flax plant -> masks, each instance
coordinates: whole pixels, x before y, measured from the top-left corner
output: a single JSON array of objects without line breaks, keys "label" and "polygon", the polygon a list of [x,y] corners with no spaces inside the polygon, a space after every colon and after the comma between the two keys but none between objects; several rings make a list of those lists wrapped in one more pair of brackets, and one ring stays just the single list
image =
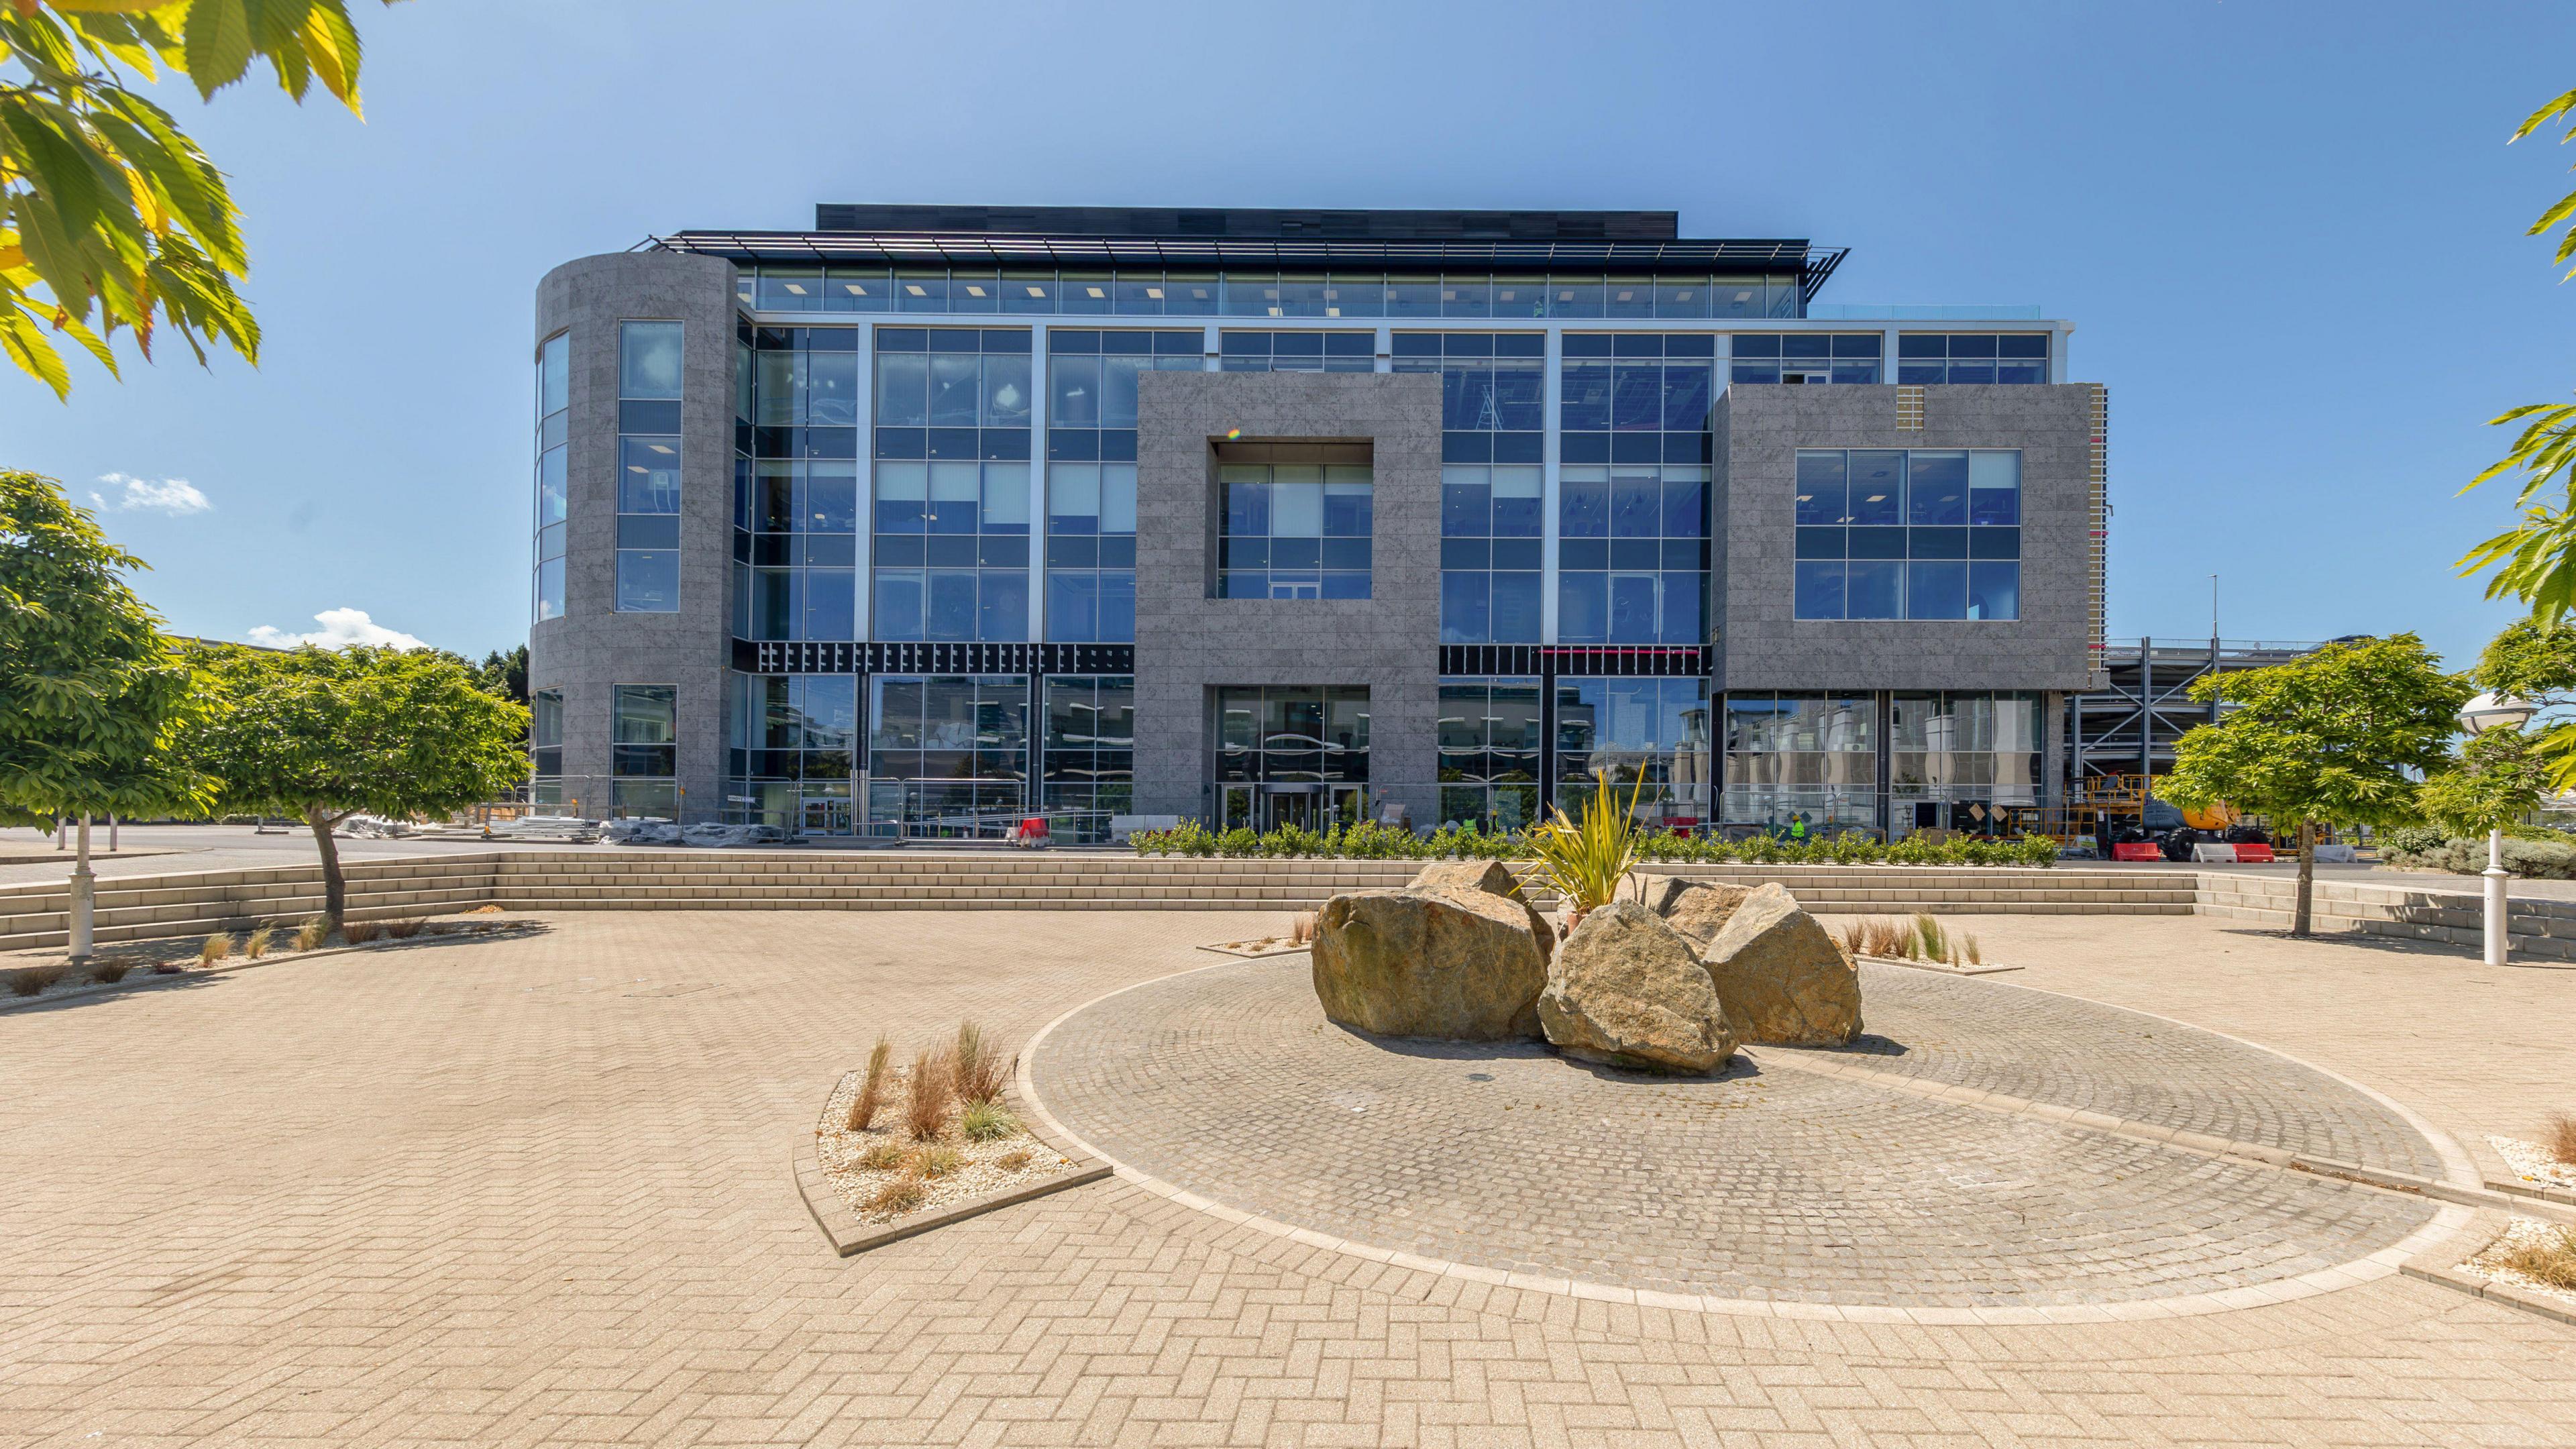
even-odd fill
[{"label": "flax plant", "polygon": [[1554,809],[1553,818],[1528,832],[1529,845],[1536,858],[1523,885],[1543,885],[1561,895],[1569,905],[1568,932],[1590,911],[1608,903],[1637,862],[1644,833],[1632,814],[1642,781],[1621,801],[1603,770],[1594,771],[1595,788],[1582,804],[1580,818],[1570,818],[1560,806]]}]

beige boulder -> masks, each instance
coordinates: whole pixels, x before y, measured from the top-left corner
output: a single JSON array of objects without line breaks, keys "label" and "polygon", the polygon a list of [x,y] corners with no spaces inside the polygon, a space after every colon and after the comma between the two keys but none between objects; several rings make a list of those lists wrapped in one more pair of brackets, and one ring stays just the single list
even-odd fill
[{"label": "beige boulder", "polygon": [[1437,894],[1466,891],[1503,897],[1519,903],[1525,911],[1543,962],[1551,956],[1556,942],[1555,930],[1544,914],[1530,903],[1517,878],[1502,862],[1493,860],[1442,860],[1426,865],[1405,889],[1412,892]]},{"label": "beige boulder", "polygon": [[1697,1074],[1714,1072],[1731,1058],[1737,1043],[1725,1022],[1716,990],[1690,943],[1651,909],[1634,901],[1618,900],[1589,912],[1557,950],[1537,1012],[1548,1040],[1571,1056],[1624,1067]]},{"label": "beige boulder", "polygon": [[1636,877],[1641,901],[1699,949],[1704,949],[1722,930],[1736,910],[1751,893],[1748,888],[1730,884],[1696,881],[1677,876],[1641,875]]},{"label": "beige boulder", "polygon": [[1317,931],[1311,954],[1313,984],[1327,1016],[1337,1023],[1382,1035],[1473,1041],[1527,1039],[1540,1035],[1535,1002],[1547,983],[1547,962],[1524,902],[1481,890],[1408,891],[1336,895],[1317,914]]},{"label": "beige boulder", "polygon": [[1749,892],[1699,954],[1734,1036],[1748,1043],[1811,1046],[1846,1044],[1862,1030],[1861,1001],[1856,963],[1842,945],[1780,885],[1766,884]]}]

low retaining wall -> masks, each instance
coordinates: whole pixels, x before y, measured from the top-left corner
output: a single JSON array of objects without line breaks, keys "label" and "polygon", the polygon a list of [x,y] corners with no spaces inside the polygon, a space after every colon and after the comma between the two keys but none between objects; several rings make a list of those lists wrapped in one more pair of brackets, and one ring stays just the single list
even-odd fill
[{"label": "low retaining wall", "polygon": [[[2350,932],[2481,950],[2483,943],[2483,904],[2476,877],[2467,877],[2458,892],[2318,879],[2311,896],[2312,930]],[[2195,913],[2287,928],[2295,917],[2296,881],[2286,876],[2212,871],[2196,873]],[[2510,951],[2542,959],[2576,962],[2576,901],[2517,898],[2507,904]]]},{"label": "low retaining wall", "polygon": [[[569,848],[465,851],[450,855],[359,861],[347,866],[351,919],[381,920],[498,905],[514,910],[1309,909],[1337,892],[1400,886],[1419,862],[1149,857],[1104,853],[907,850],[875,852],[722,851]],[[1745,885],[1778,882],[1819,913],[2197,914],[2286,926],[2296,885],[2290,877],[2235,872],[2100,868],[1656,865],[1655,872]],[[323,905],[318,865],[100,879],[96,934],[101,942],[194,935],[309,917]],[[2323,880],[2316,885],[2316,927],[2477,948],[2480,906],[2472,880],[2460,893]],[[0,950],[55,946],[66,942],[67,889],[56,884],[0,888]],[[2516,900],[2511,910],[2514,948],[2537,957],[2576,960],[2576,902]]]}]

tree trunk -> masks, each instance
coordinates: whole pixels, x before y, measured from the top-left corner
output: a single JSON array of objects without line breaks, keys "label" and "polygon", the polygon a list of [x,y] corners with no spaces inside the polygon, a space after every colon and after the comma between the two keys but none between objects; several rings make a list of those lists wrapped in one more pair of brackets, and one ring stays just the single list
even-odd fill
[{"label": "tree trunk", "polygon": [[332,818],[321,809],[308,807],[305,818],[316,838],[325,892],[325,914],[333,930],[340,930],[345,924],[345,881],[332,833]]},{"label": "tree trunk", "polygon": [[2296,837],[2299,860],[2292,935],[2298,939],[2311,936],[2314,847],[2314,823],[2303,819],[2298,824]]}]

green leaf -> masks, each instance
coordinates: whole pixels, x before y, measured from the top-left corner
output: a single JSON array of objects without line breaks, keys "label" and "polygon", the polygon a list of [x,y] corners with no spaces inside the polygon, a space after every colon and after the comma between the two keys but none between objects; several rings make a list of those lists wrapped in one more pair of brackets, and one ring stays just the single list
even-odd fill
[{"label": "green leaf", "polygon": [[191,0],[181,35],[189,76],[204,99],[211,99],[216,90],[242,77],[253,54],[252,27],[245,0]]}]

